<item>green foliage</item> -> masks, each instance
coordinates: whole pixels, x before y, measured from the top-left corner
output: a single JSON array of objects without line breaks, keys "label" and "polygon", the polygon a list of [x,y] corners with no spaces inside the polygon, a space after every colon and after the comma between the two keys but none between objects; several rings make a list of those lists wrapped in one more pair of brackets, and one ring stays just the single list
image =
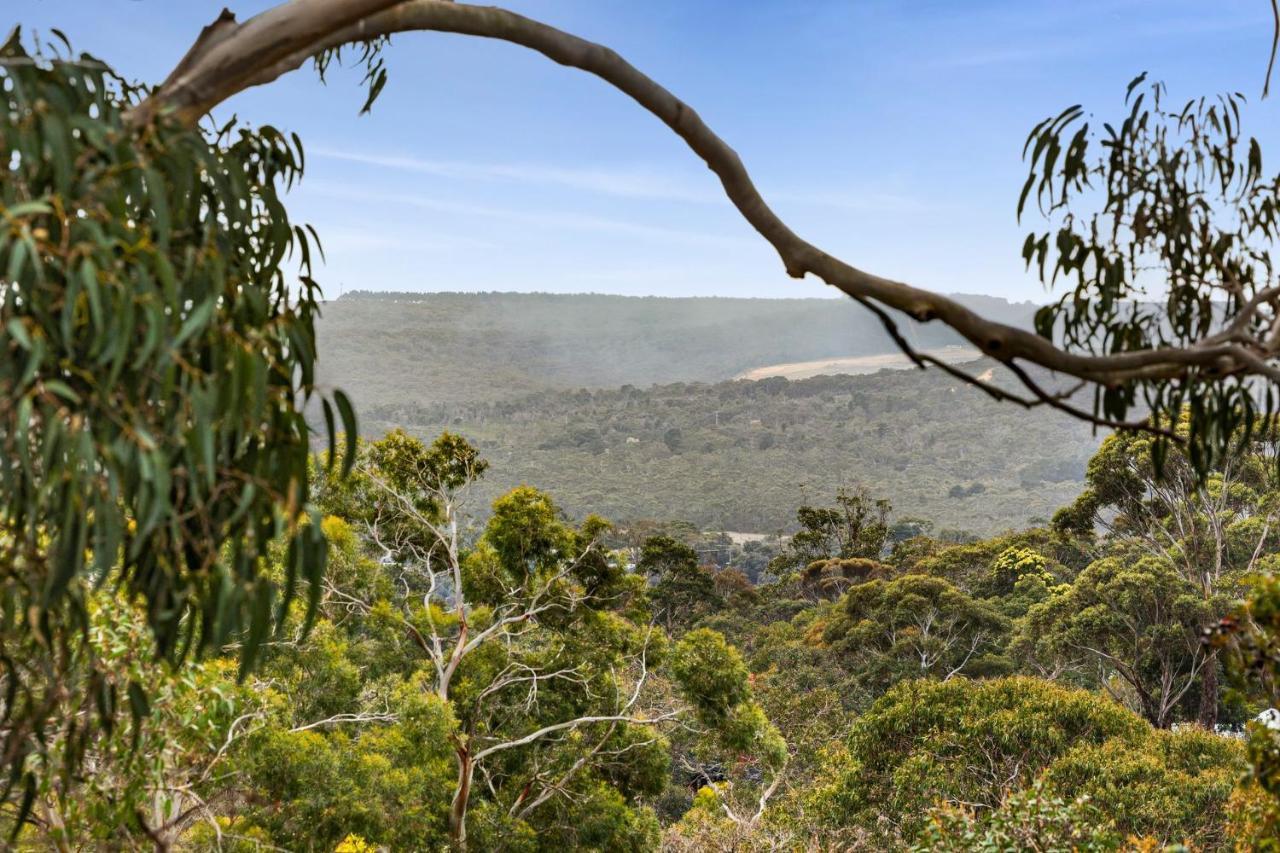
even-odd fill
[{"label": "green foliage", "polygon": [[[377,442],[360,442],[351,478],[321,480],[320,504],[351,515],[323,520],[334,553],[315,628],[305,640],[271,645],[255,685],[261,705],[255,729],[235,750],[236,788],[246,800],[224,824],[227,831],[291,848],[319,849],[338,844],[352,832],[368,843],[402,850],[458,845],[460,824],[472,849],[654,849],[660,828],[647,802],[670,784],[674,710],[663,713],[676,696],[692,707],[708,752],[772,771],[786,762],[786,745],[753,699],[742,657],[718,635],[697,632],[672,655],[664,631],[651,626],[642,576],[625,574],[618,558],[599,547],[610,526],[597,516],[572,525],[546,494],[525,485],[498,499],[481,530],[453,513],[485,464],[466,441],[446,433],[430,446],[398,431]],[[469,786],[461,824],[449,815],[464,782]],[[670,539],[665,546],[676,562],[688,558],[687,550]],[[634,694],[641,704],[619,706]]]},{"label": "green foliage", "polygon": [[1013,592],[1019,583],[1030,577],[1035,577],[1050,585],[1055,581],[1048,569],[1047,559],[1037,552],[1027,548],[1009,548],[1000,554],[991,565],[989,588],[989,594],[993,596],[1006,596]]},{"label": "green foliage", "polygon": [[[81,638],[89,623],[88,585],[120,586],[142,602],[156,652],[171,661],[239,639],[245,671],[302,579],[318,587],[327,551],[318,525],[307,524],[309,431],[302,409],[315,398],[317,286],[310,277],[313,236],[291,225],[278,194],[302,175],[302,147],[273,128],[182,129],[159,123],[135,131],[123,117],[143,94],[93,57],[29,54],[16,33],[0,49],[0,151],[6,165],[0,193],[0,442],[6,464],[0,467],[0,633],[5,638],[4,679],[8,696],[2,750],[16,780],[29,753],[41,751],[44,722],[59,701],[59,671],[74,658],[87,679],[79,698],[107,726],[126,693]],[[280,584],[265,577],[262,564],[274,541],[288,542]],[[354,415],[345,397],[335,392],[334,400],[348,434],[355,436]],[[135,718],[146,714],[146,698],[132,685],[127,700]],[[281,268],[291,254],[301,261],[297,288]],[[85,743],[72,739],[64,756],[73,766]],[[320,400],[332,438],[336,426],[332,403]],[[79,736],[91,738],[94,725],[86,719]]]},{"label": "green foliage", "polygon": [[[1203,344],[1217,330],[1238,340],[1267,340],[1273,319],[1269,312],[1241,313],[1254,297],[1273,286],[1270,252],[1280,234],[1280,181],[1263,173],[1259,143],[1241,133],[1241,94],[1195,99],[1171,109],[1162,83],[1144,85],[1145,74],[1129,83],[1122,119],[1093,127],[1079,104],[1035,126],[1023,149],[1031,168],[1018,205],[1019,217],[1032,197],[1050,223],[1046,232],[1027,235],[1022,256],[1050,289],[1063,280],[1064,295],[1037,312],[1036,330],[1076,351],[1115,356],[1166,347],[1188,348]],[[1158,422],[1170,427],[1185,417],[1188,460],[1199,475],[1217,466],[1238,450],[1237,429],[1248,435],[1261,419],[1277,412],[1275,381],[1224,375],[1216,363],[1104,384],[1093,403],[1097,414],[1122,421],[1134,408],[1151,410]],[[1162,437],[1155,445],[1157,461],[1171,446]],[[1219,318],[1239,316],[1241,321],[1229,329]]]},{"label": "green foliage", "polygon": [[722,602],[716,586],[716,579],[711,572],[699,565],[697,553],[686,545],[666,536],[648,538],[642,546],[639,560],[636,565],[637,570],[653,581],[649,594],[655,614],[663,618],[669,630],[677,626],[688,627]]},{"label": "green foliage", "polygon": [[296,849],[330,848],[351,832],[397,848],[443,845],[447,838],[445,822],[453,781],[453,763],[448,738],[456,726],[448,706],[435,697],[406,689],[406,685],[393,692],[390,708],[404,716],[397,724],[349,732],[293,731],[280,724],[264,727],[242,747],[239,769],[250,783],[253,794],[232,825],[234,829],[257,828],[275,842]]},{"label": "green foliage", "polygon": [[586,798],[575,806],[558,826],[559,831],[550,837],[539,838],[541,850],[605,850],[623,853],[644,853],[658,848],[661,830],[656,818],[649,809],[635,808],[616,788],[600,783],[588,792]]},{"label": "green foliage", "polygon": [[1102,853],[1119,849],[1122,844],[1113,826],[1085,795],[1069,802],[1054,794],[1038,781],[1027,788],[1009,793],[996,808],[979,814],[969,807],[944,805],[930,811],[931,822],[912,846],[912,853],[929,853],[934,850],[952,853],[1014,853],[1031,849],[1045,853]]},{"label": "green foliage", "polygon": [[754,701],[748,684],[749,674],[741,655],[720,633],[706,629],[697,629],[686,634],[676,646],[671,666],[674,679],[682,691],[693,703],[695,716],[718,738],[721,745],[730,752],[755,754],[766,768],[778,770],[787,761],[787,744]]},{"label": "green foliage", "polygon": [[948,545],[922,536],[895,545],[894,560],[901,570],[921,573],[943,578],[973,594],[985,597],[1007,595],[1013,591],[1008,582],[1014,578],[1006,576],[1001,582],[996,579],[997,563],[1007,565],[1011,559],[1015,568],[1025,558],[1038,565],[1043,560],[1044,568],[1057,580],[1070,580],[1091,561],[1089,542],[1071,533],[1043,528],[1032,528],[983,540]]},{"label": "green foliage", "polygon": [[808,598],[834,600],[850,587],[870,580],[887,579],[892,571],[879,561],[863,557],[845,558],[818,559],[810,563],[799,573],[798,585]]},{"label": "green foliage", "polygon": [[1124,835],[1151,836],[1168,843],[1187,843],[1195,849],[1221,849],[1229,846],[1226,834],[1230,798],[1241,776],[1242,758],[1238,742],[1201,730],[1192,729],[1176,732],[1152,731],[1139,747],[1118,740],[1086,745],[1069,752],[1046,769],[1043,779],[1054,789],[1087,796],[1102,806]]},{"label": "green foliage", "polygon": [[[1112,540],[1137,539],[1157,542],[1178,563],[1184,575],[1210,593],[1237,580],[1240,573],[1250,570],[1258,556],[1271,550],[1271,521],[1280,509],[1275,463],[1277,435],[1273,426],[1249,436],[1242,431],[1235,436],[1240,450],[1208,471],[1203,481],[1182,448],[1165,449],[1163,459],[1157,460],[1159,443],[1149,435],[1117,434],[1108,437],[1089,462],[1083,494],[1055,515],[1055,528],[1089,535],[1096,525],[1102,525]],[[1189,415],[1178,421],[1178,434],[1186,436],[1191,428]]]},{"label": "green foliage", "polygon": [[[573,525],[546,494],[524,486],[499,499],[483,527],[451,514],[485,465],[467,441],[448,434],[429,446],[402,432],[378,441],[358,443],[351,477],[332,478],[317,466],[319,505],[343,513],[320,523],[331,554],[314,628],[304,638],[302,614],[293,615],[243,690],[235,692],[231,661],[219,661],[206,680],[227,698],[190,736],[179,724],[163,730],[176,747],[146,775],[133,770],[104,780],[103,794],[51,786],[38,801],[109,844],[143,837],[142,823],[119,823],[155,790],[191,790],[215,806],[202,814],[237,844],[326,850],[342,844],[432,849],[452,843],[450,812],[459,784],[459,758],[583,715],[610,717],[639,688],[635,719],[594,720],[487,755],[475,775],[465,824],[471,849],[771,850],[806,844],[820,848],[1014,850],[1033,837],[1046,849],[1115,849],[1127,835],[1134,850],[1182,842],[1213,850],[1246,838],[1259,847],[1276,821],[1260,785],[1239,787],[1245,752],[1236,741],[1197,731],[1159,732],[1107,697],[1038,679],[998,677],[1020,663],[1033,628],[1062,627],[1046,614],[1106,625],[1096,608],[1151,622],[1152,638],[1195,631],[1145,612],[1152,595],[1177,619],[1169,594],[1202,609],[1205,599],[1171,567],[1104,541],[1100,557],[1076,575],[1086,549],[1080,541],[1042,529],[953,546],[917,534],[899,541],[882,562],[856,556],[811,564],[849,584],[839,600],[804,599],[801,575],[753,590],[732,570],[700,567],[696,550],[714,541],[677,525],[617,531],[595,516]],[[446,681],[430,651],[435,636],[443,645],[482,636]],[[196,848],[213,844],[210,826],[169,828],[167,837]],[[631,544],[635,569],[600,546],[602,539]],[[650,606],[675,610],[674,638],[656,624]],[[1080,672],[1052,665],[1034,670],[1075,680]],[[1047,657],[1058,635],[1034,635]],[[450,551],[457,549],[459,586],[454,585]],[[190,715],[180,697],[173,703],[179,720]]]},{"label": "green foliage", "polygon": [[[1224,613],[1231,598],[1242,592],[1245,577],[1274,563],[1275,531],[1280,520],[1280,491],[1277,486],[1275,423],[1248,435],[1242,428],[1235,436],[1239,450],[1201,474],[1182,448],[1169,448],[1159,460],[1159,444],[1146,435],[1115,435],[1107,438],[1089,465],[1085,489],[1079,498],[1055,516],[1055,528],[1092,538],[1095,527],[1105,532],[1101,552],[1131,562],[1145,554],[1175,570],[1204,600],[1198,623],[1186,627],[1208,630],[1214,620]],[[1198,722],[1209,728],[1217,723],[1220,706],[1233,716],[1240,713],[1239,703],[1233,708],[1224,706],[1219,694],[1217,653],[1209,649],[1210,657],[1200,673]],[[1176,427],[1183,436],[1192,428],[1190,416],[1184,416]],[[1168,614],[1155,614],[1160,620],[1169,621]]]},{"label": "green foliage", "polygon": [[[1239,451],[1212,468],[1202,483],[1187,452],[1177,446],[1168,448],[1160,458],[1158,440],[1147,434],[1119,433],[1108,436],[1088,463],[1084,490],[1071,507],[1064,509],[1054,526],[1084,525],[1082,532],[1090,532],[1102,513],[1116,515],[1107,525],[1115,534],[1137,534],[1159,523],[1172,521],[1180,509],[1185,514],[1203,513],[1210,501],[1218,512],[1227,514],[1226,522],[1274,512],[1270,491],[1275,490],[1276,476],[1273,461],[1277,436],[1271,425],[1247,435],[1243,430],[1233,435]],[[1181,535],[1190,538],[1187,545],[1192,557],[1207,557],[1206,550],[1213,546],[1208,529],[1192,529]],[[1179,436],[1186,437],[1190,429],[1190,414],[1185,412],[1176,425]]]},{"label": "green foliage", "polygon": [[[336,549],[330,589],[321,601],[321,616],[305,643],[273,646],[262,666],[260,686],[267,715],[263,725],[236,751],[238,784],[250,791],[249,806],[238,809],[227,829],[294,849],[325,849],[354,831],[368,842],[396,849],[436,849],[449,844],[448,814],[456,783],[455,744],[477,736],[484,743],[513,737],[568,716],[607,710],[607,698],[623,687],[615,677],[625,654],[646,642],[643,629],[609,613],[580,609],[532,622],[508,642],[488,643],[459,667],[447,700],[438,697],[436,674],[413,637],[433,620],[446,637],[458,625],[436,600],[430,616],[403,584],[414,581],[409,571],[376,563],[345,521],[333,517],[324,523]],[[670,769],[665,740],[637,727],[598,725],[510,752],[489,770],[489,789],[478,797],[469,819],[473,844],[480,850],[507,843],[517,849],[542,850],[582,844],[603,849],[651,849],[658,830],[652,816],[635,799],[662,788]],[[530,815],[518,815],[518,798],[540,773],[554,780],[581,758],[587,767],[570,779],[573,797],[561,804],[554,799]],[[514,542],[530,529],[527,513],[494,513],[487,530]],[[540,668],[562,672],[529,694],[526,681],[499,686],[502,676]],[[570,529],[556,518],[533,513],[543,523],[535,541],[552,528],[556,541],[568,541]],[[486,604],[468,614],[472,631],[485,630],[495,616]],[[519,507],[546,507],[547,501],[517,499]],[[651,641],[650,661],[662,660],[658,640]]]},{"label": "green foliage", "polygon": [[1026,631],[1038,654],[1066,660],[1084,661],[1104,671],[1113,671],[1135,691],[1142,714],[1156,727],[1169,727],[1176,704],[1191,687],[1205,660],[1200,630],[1214,619],[1214,603],[1205,600],[1198,589],[1166,562],[1156,557],[1107,556],[1090,565],[1074,582],[1028,612]]},{"label": "green foliage", "polygon": [[[271,129],[130,124],[129,111],[145,94],[88,56],[28,54],[16,34],[0,49],[0,750],[23,799],[4,810],[5,829],[35,824],[33,844],[61,848],[793,850],[802,847],[1108,850],[1129,844],[1272,847],[1280,824],[1280,737],[1253,725],[1245,747],[1207,732],[1155,730],[1116,702],[1044,680],[1000,677],[1018,666],[1103,688],[1160,727],[1186,716],[1183,698],[1198,684],[1201,721],[1217,718],[1217,662],[1200,635],[1226,609],[1225,595],[1250,571],[1279,568],[1271,533],[1280,511],[1271,424],[1275,387],[1219,376],[1221,365],[1101,384],[1095,410],[1112,419],[1150,408],[1187,448],[1145,435],[1111,437],[1087,465],[1086,489],[1053,527],[984,540],[957,528],[1000,529],[1046,512],[1074,491],[1092,442],[1080,426],[999,410],[963,432],[954,425],[989,404],[946,376],[818,377],[591,391],[573,384],[722,379],[765,361],[849,354],[844,305],[754,306],[725,301],[612,301],[619,323],[592,298],[434,296],[444,331],[415,329],[408,345],[399,315],[417,315],[398,298],[346,300],[337,307],[349,317],[381,319],[326,346],[365,389],[379,422],[455,428],[428,444],[398,428],[376,442],[360,442],[349,400],[316,393],[318,288],[310,277],[314,232],[291,226],[278,196],[302,171],[301,144]],[[1076,107],[1032,131],[1020,213],[1033,193],[1052,225],[1023,250],[1050,286],[1065,277],[1069,293],[1036,315],[1045,338],[1110,355],[1200,342],[1269,283],[1280,186],[1262,178],[1260,153],[1239,131],[1239,98],[1194,102],[1176,113],[1130,86],[1130,114],[1099,140]],[[1259,580],[1241,614],[1218,625],[1242,686],[1237,704],[1275,702],[1279,596],[1269,575]],[[860,477],[904,483],[900,504],[944,522],[891,522],[889,503],[841,486],[848,474],[832,460],[867,460]],[[781,529],[805,488],[832,489],[836,505],[802,504],[785,548],[700,528]],[[488,465],[464,433],[512,460],[511,470],[481,487],[486,517],[458,515]],[[361,44],[368,108],[387,81],[379,39]],[[552,484],[577,516],[602,507],[633,519],[622,531],[589,514],[576,524],[550,495],[523,482]],[[408,392],[392,363],[409,351],[430,393]],[[329,453],[309,458],[310,430],[302,412],[324,419]],[[1248,315],[1231,335],[1271,335],[1274,315]],[[478,299],[512,316],[485,319],[479,334],[467,312]],[[954,334],[912,327],[916,344],[950,342]],[[697,524],[652,526],[673,505]],[[577,359],[564,359],[556,343],[573,335]],[[1237,785],[1245,755],[1253,764],[1248,785]]]},{"label": "green foliage", "polygon": [[[1270,572],[1253,579],[1246,598],[1235,611],[1224,618],[1212,637],[1214,645],[1225,649],[1228,671],[1235,690],[1256,708],[1274,708],[1280,705],[1280,577]],[[1249,762],[1251,782],[1256,795],[1242,799],[1240,811],[1241,835],[1258,839],[1257,850],[1280,851],[1280,775],[1280,731],[1270,725],[1255,721],[1248,724],[1245,743]]]},{"label": "green foliage", "polygon": [[481,459],[477,450],[456,434],[443,432],[429,447],[398,428],[368,447],[368,461],[396,494],[410,496],[419,510],[424,512],[439,510],[435,503],[437,489],[457,489],[483,475],[488,467],[487,461]]},{"label": "green foliage", "polygon": [[723,635],[708,629],[697,629],[686,634],[676,646],[672,664],[673,673],[683,690],[694,699],[696,712],[703,723],[711,727],[720,727],[729,719],[735,708],[747,699],[747,684],[748,670],[739,652],[727,643]]},{"label": "green foliage", "polygon": [[1235,849],[1273,853],[1280,848],[1280,810],[1277,806],[1276,798],[1253,783],[1238,786],[1228,804],[1229,821],[1228,826],[1228,835],[1235,843]]},{"label": "green foliage", "polygon": [[[174,837],[175,819],[217,788],[210,779],[222,770],[220,749],[238,716],[254,703],[248,690],[235,683],[235,663],[226,659],[184,665],[175,671],[148,652],[152,640],[145,613],[119,595],[101,589],[86,596],[90,622],[84,640],[91,653],[61,672],[66,692],[54,714],[60,726],[46,729],[47,740],[32,804],[40,818],[30,823],[19,840],[19,849],[67,849],[75,846],[123,850],[149,830],[164,838]],[[109,728],[93,726],[93,708],[84,708],[76,695],[100,676],[90,665],[102,667],[121,694],[144,697],[149,707],[145,719],[124,718]],[[82,749],[85,766],[93,766],[93,773],[66,774],[65,750]],[[0,828],[8,837],[18,829],[12,809],[0,821]]]},{"label": "green foliage", "polygon": [[573,576],[583,587],[588,596],[600,600],[611,599],[623,601],[640,596],[633,594],[640,584],[639,578],[627,577],[621,556],[606,550],[605,542],[614,529],[610,522],[596,515],[589,515],[576,530],[571,533],[570,553],[574,555]]},{"label": "green foliage", "polygon": [[836,506],[828,508],[803,505],[797,511],[798,529],[792,536],[787,549],[775,562],[774,569],[780,574],[788,570],[802,568],[820,560],[843,559],[863,559],[878,560],[883,554],[889,535],[890,502],[883,499],[872,499],[866,492],[853,492],[842,488],[836,491]]},{"label": "green foliage", "polygon": [[316,506],[325,513],[366,527],[377,526],[384,557],[409,559],[431,549],[437,540],[422,522],[438,520],[444,490],[461,488],[483,476],[488,466],[475,449],[458,435],[444,431],[430,445],[396,428],[376,442],[357,440],[344,459],[352,470],[347,475],[335,476],[332,467],[322,465],[319,458],[313,459],[312,474],[317,484]]},{"label": "green foliage", "polygon": [[[1071,802],[1084,794],[1121,832],[1155,836],[1166,844],[1195,839],[1209,844],[1221,839],[1225,805],[1242,762],[1238,748],[1231,742],[1200,733],[1170,734],[1153,731],[1140,717],[1099,696],[1027,677],[987,681],[907,682],[894,686],[855,722],[842,749],[830,751],[821,775],[828,780],[801,799],[830,839],[859,829],[885,841],[909,840],[929,831],[929,809],[939,802],[983,810],[1000,810],[1009,795],[1044,780],[1042,791]],[[1008,812],[1002,819],[1018,823],[1018,815]],[[1171,809],[1165,798],[1177,798],[1179,803]]]},{"label": "green foliage", "polygon": [[493,503],[493,514],[489,524],[486,539],[494,551],[502,567],[515,582],[523,583],[531,576],[536,576],[557,565],[568,549],[567,530],[560,520],[558,511],[550,496],[531,487],[521,485]]},{"label": "green foliage", "polygon": [[1012,618],[1024,617],[1032,606],[1046,601],[1056,592],[1063,588],[1048,559],[1038,552],[1028,548],[1013,547],[1002,552],[992,564],[987,582],[980,587],[987,598],[992,599],[1004,614]]},{"label": "green foliage", "polygon": [[904,678],[932,677],[946,679],[958,675],[1004,674],[1010,665],[1000,657],[1010,629],[1009,621],[988,603],[971,597],[943,579],[919,575],[907,575],[892,581],[873,580],[852,588],[839,603],[823,634],[823,642],[829,646],[839,662],[870,695],[877,695]]}]

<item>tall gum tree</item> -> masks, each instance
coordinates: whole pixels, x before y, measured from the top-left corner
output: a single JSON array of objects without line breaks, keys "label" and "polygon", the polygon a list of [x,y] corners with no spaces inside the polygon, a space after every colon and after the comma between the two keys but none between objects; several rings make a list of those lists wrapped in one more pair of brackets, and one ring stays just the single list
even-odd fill
[{"label": "tall gum tree", "polygon": [[[448,738],[457,774],[447,815],[449,843],[456,851],[470,847],[469,816],[477,800],[501,811],[509,826],[518,826],[580,795],[575,787],[622,755],[646,749],[664,755],[664,732],[672,726],[688,727],[740,760],[749,755],[769,774],[758,784],[745,786],[759,804],[751,814],[731,814],[745,821],[756,821],[783,779],[788,747],[752,698],[749,674],[738,653],[713,631],[694,631],[675,644],[656,624],[642,576],[627,573],[619,557],[603,550],[599,541],[610,525],[593,515],[576,528],[563,521],[550,496],[524,485],[497,499],[479,537],[467,508],[472,484],[488,467],[472,445],[447,432],[429,446],[397,429],[375,443],[360,444],[352,476],[322,482],[320,504],[352,521],[367,549],[378,554],[397,591],[391,601],[326,581],[324,600],[365,620],[391,623],[405,639],[404,657],[420,661],[408,683],[448,709],[456,725]],[[308,725],[387,721],[349,712]]]},{"label": "tall gum tree", "polygon": [[[1186,455],[1175,449],[1158,468],[1149,435],[1111,435],[1089,462],[1085,490],[1076,501],[1058,512],[1053,522],[1060,530],[1088,535],[1101,530],[1100,554],[1110,549],[1134,551],[1168,566],[1194,588],[1204,603],[1203,614],[1192,629],[1208,630],[1220,619],[1275,548],[1280,526],[1280,485],[1277,481],[1276,459],[1279,442],[1273,425],[1247,440],[1241,437],[1242,451],[1227,456],[1203,477],[1198,477]],[[1220,699],[1218,651],[1206,645],[1207,659],[1198,667],[1200,696],[1197,722],[1211,730],[1217,724]],[[1186,429],[1185,418],[1178,429]]]}]

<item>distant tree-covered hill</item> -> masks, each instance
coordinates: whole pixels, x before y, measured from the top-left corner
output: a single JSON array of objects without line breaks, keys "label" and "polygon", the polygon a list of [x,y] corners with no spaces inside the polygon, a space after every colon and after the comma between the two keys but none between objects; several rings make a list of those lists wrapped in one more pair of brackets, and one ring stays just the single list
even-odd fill
[{"label": "distant tree-covered hill", "polygon": [[[877,320],[860,306],[843,299],[766,299],[624,297],[620,296],[493,293],[370,294],[356,293],[326,304],[319,330],[322,381],[344,388],[359,405],[500,400],[534,391],[575,388],[616,388],[622,385],[724,380],[761,365],[896,351]],[[974,295],[963,299],[985,315],[1027,326],[1035,306]],[[903,325],[908,338],[923,348],[961,343],[957,337],[940,325]]]},{"label": "distant tree-covered hill", "polygon": [[[428,402],[419,393],[362,407],[363,430],[373,436],[399,425],[422,437],[453,429],[474,441],[494,464],[476,499],[485,501],[522,482],[551,491],[574,516],[593,510],[617,520],[686,519],[706,529],[767,532],[790,528],[798,505],[828,499],[838,487],[862,485],[894,502],[898,516],[922,516],[938,526],[989,534],[1045,517],[1078,495],[1086,463],[1099,441],[1087,426],[1054,412],[1003,405],[937,371],[901,370],[862,376],[827,376],[791,381],[778,377],[761,380],[548,391],[477,402]],[[980,373],[992,365],[980,362],[968,366]]]}]

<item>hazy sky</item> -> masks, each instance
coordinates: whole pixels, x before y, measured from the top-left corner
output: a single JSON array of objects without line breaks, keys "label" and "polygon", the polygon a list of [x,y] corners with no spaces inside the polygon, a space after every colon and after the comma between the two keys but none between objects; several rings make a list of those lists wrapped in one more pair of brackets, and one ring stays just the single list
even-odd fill
[{"label": "hazy sky", "polygon": [[[693,106],[741,155],[768,200],[802,235],[864,269],[935,289],[1039,300],[1042,286],[1022,272],[1014,205],[1023,177],[1020,148],[1034,122],[1080,101],[1105,121],[1120,112],[1125,83],[1144,69],[1167,82],[1173,99],[1238,89],[1250,98],[1245,124],[1280,166],[1280,115],[1276,98],[1259,102],[1272,25],[1265,0],[519,0],[507,6],[612,47]],[[308,150],[308,175],[290,199],[294,217],[318,227],[330,260],[319,277],[331,296],[343,289],[584,291],[670,295],[805,296],[832,293],[818,282],[794,282],[718,192],[718,183],[666,128],[603,83],[515,46],[450,35],[412,34],[397,38],[386,55],[391,79],[371,116],[359,117],[358,72],[335,72],[326,88],[309,69],[238,97],[221,112],[299,132]],[[227,0],[6,0],[7,16],[30,29],[57,26],[74,42],[140,80],[160,80]],[[242,20],[270,4],[264,0],[228,0]]]}]

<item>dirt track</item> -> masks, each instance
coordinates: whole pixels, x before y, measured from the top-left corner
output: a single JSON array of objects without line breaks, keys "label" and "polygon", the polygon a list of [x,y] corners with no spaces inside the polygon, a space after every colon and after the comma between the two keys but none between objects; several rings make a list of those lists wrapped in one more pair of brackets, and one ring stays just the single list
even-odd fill
[{"label": "dirt track", "polygon": [[[902,353],[892,353],[870,356],[835,358],[801,362],[784,363],[758,367],[737,375],[735,379],[757,380],[775,376],[780,376],[789,379],[803,379],[815,376],[842,374],[859,375],[873,373],[883,369],[902,369],[912,366],[911,361]],[[975,349],[957,346],[950,346],[922,351],[951,364],[956,364],[975,360],[981,357],[981,353]]]}]

